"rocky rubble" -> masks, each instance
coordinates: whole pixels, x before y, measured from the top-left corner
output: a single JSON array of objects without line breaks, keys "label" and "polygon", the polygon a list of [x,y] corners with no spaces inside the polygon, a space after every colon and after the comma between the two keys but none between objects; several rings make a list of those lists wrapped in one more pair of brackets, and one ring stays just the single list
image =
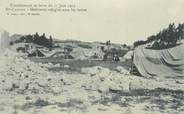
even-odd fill
[{"label": "rocky rubble", "polygon": [[35,63],[27,59],[23,59],[20,55],[11,51],[7,51],[0,55],[0,99],[0,113],[5,114],[15,114],[14,111],[17,114],[52,114],[50,113],[56,114],[73,113],[71,114],[84,113],[89,114],[114,113],[129,114],[129,112],[133,114],[138,111],[142,114],[157,113],[161,113],[158,109],[155,113],[155,110],[149,111],[144,110],[144,106],[151,105],[147,101],[146,104],[141,104],[134,102],[135,98],[131,96],[131,92],[137,90],[153,90],[157,88],[162,88],[170,90],[177,90],[184,91],[184,85],[181,80],[176,81],[176,80],[149,79],[148,79],[131,75],[121,67],[117,67],[117,71],[112,71],[106,68],[96,66],[91,68],[83,68],[81,74],[68,74],[64,72],[53,72],[48,70],[47,67],[52,66],[47,64]]}]

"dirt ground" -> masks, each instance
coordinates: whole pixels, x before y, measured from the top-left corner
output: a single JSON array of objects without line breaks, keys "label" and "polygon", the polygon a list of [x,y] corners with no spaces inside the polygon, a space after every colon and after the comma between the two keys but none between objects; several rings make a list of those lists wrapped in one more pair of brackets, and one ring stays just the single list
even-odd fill
[{"label": "dirt ground", "polygon": [[[115,67],[116,71],[105,67],[93,65],[89,67],[80,67],[83,65],[80,61],[79,63],[73,62],[69,67],[65,67],[66,69],[73,66],[81,68],[81,72],[75,73],[70,73],[62,71],[53,71],[48,68],[62,67],[60,65],[48,63],[36,63],[27,59],[21,58],[19,54],[14,53],[10,51],[0,55],[0,83],[0,114],[113,114],[111,113],[120,114],[184,114],[184,80],[153,78],[155,79],[151,79],[132,75],[130,75],[126,68],[119,66]],[[97,64],[96,62],[91,64]],[[111,63],[109,66],[113,66]]]}]

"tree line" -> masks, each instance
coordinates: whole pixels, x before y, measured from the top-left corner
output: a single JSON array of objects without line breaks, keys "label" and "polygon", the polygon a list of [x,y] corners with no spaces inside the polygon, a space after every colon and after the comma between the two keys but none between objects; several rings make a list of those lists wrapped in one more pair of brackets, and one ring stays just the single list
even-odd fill
[{"label": "tree line", "polygon": [[52,48],[53,46],[53,39],[51,35],[48,39],[46,36],[44,32],[43,35],[40,36],[37,32],[36,34],[32,35],[30,35],[22,36],[18,42],[32,43],[43,46],[48,48]]},{"label": "tree line", "polygon": [[141,40],[139,41],[134,42],[134,47],[136,47],[140,45],[142,45],[153,42],[153,44],[148,48],[157,49],[163,49],[171,47],[176,46],[178,41],[182,41],[180,40],[184,39],[184,23],[182,24],[178,24],[176,27],[174,23],[171,23],[167,28],[162,30],[158,33],[155,35],[149,36],[146,41]]}]

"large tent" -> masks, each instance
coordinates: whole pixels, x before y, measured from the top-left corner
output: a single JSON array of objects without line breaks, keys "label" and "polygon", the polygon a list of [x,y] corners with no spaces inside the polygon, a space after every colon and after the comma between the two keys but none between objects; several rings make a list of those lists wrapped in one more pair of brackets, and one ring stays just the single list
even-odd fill
[{"label": "large tent", "polygon": [[142,46],[137,47],[134,52],[134,60],[133,60],[135,65],[142,76],[149,77],[159,76],[160,77],[172,77],[170,78],[184,77],[184,44],[181,44],[181,45],[171,48],[162,50],[158,50],[146,49],[144,45]]}]

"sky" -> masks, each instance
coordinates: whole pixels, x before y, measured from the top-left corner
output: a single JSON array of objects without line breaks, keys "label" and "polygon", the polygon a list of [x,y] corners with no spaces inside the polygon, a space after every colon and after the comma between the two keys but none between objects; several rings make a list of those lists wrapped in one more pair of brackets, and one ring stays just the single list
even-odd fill
[{"label": "sky", "polygon": [[[16,33],[23,34],[33,34],[37,32],[41,34],[45,32],[47,36],[51,35],[55,38],[62,39],[70,39],[86,41],[100,41],[104,42],[111,39],[111,42],[125,44],[123,43],[131,44],[137,40],[145,40],[149,36],[157,33],[162,29],[167,27],[169,23],[175,22],[176,23],[184,23],[184,0],[0,0],[0,28],[4,29],[8,31],[12,34]],[[78,12],[76,13],[72,12],[68,13],[45,13],[40,16],[6,16],[5,8],[11,3],[25,3],[32,3],[36,4],[41,3],[47,4],[48,3],[73,4],[80,8],[86,8],[88,12]]]}]

